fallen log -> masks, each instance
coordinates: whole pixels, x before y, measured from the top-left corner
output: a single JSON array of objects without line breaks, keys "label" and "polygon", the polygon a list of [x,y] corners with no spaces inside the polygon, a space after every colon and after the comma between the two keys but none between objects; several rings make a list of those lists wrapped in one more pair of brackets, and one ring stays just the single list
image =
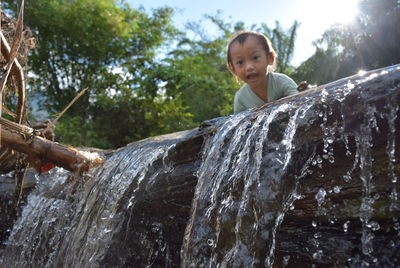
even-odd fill
[{"label": "fallen log", "polygon": [[4,263],[12,267],[78,267],[309,267],[399,267],[400,242],[398,238],[400,213],[398,194],[400,160],[400,66],[394,66],[323,86],[251,111],[206,122],[199,129],[133,143],[110,154],[102,167],[86,174],[84,187],[71,198],[67,193],[72,186],[67,183],[68,174],[46,173],[28,200],[27,205],[5,244]]},{"label": "fallen log", "polygon": [[400,209],[398,199],[398,182],[400,150],[399,122],[400,84],[400,66],[395,66],[348,78],[295,95],[237,115],[219,125],[214,137],[208,139],[203,149],[204,157],[198,173],[198,182],[193,200],[191,214],[183,241],[181,267],[311,267],[398,267],[400,247],[398,240]]},{"label": "fallen log", "polygon": [[[1,117],[0,121],[1,125],[1,145],[20,152],[27,154],[31,165],[37,168],[43,165],[43,163],[49,162],[66,169],[70,171],[87,171],[91,168],[99,165],[103,163],[103,159],[96,153],[81,151],[69,146],[65,146],[56,142],[51,141],[36,135],[34,130],[26,126],[16,124]],[[22,131],[11,130],[12,128],[22,130]]]}]

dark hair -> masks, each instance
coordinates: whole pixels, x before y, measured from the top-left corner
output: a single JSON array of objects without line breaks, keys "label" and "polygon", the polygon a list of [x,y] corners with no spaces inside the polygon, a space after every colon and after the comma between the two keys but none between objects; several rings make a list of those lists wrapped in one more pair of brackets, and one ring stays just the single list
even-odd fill
[{"label": "dark hair", "polygon": [[229,66],[230,64],[231,66],[232,60],[230,56],[230,50],[233,43],[237,41],[240,45],[244,44],[248,37],[252,36],[256,38],[264,48],[267,56],[271,54],[275,62],[276,56],[276,54],[272,46],[272,44],[270,40],[264,35],[260,33],[252,31],[241,31],[236,34],[231,40],[228,46],[227,53],[227,62]]}]

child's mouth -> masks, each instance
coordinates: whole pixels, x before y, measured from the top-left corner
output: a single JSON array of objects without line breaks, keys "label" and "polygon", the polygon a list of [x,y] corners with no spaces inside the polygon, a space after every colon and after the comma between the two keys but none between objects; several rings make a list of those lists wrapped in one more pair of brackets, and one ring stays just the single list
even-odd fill
[{"label": "child's mouth", "polygon": [[258,75],[255,73],[251,73],[253,74],[250,74],[246,76],[247,80],[251,81],[257,79]]}]

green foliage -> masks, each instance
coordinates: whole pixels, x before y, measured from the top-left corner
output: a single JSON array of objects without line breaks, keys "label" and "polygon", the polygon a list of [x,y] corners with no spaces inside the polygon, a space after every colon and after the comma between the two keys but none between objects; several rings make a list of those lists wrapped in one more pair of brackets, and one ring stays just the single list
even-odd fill
[{"label": "green foliage", "polygon": [[168,95],[174,95],[181,92],[183,100],[189,111],[194,116],[193,119],[196,125],[205,120],[225,115],[232,113],[231,109],[234,92],[239,86],[233,78],[226,65],[225,54],[225,47],[227,43],[227,38],[223,36],[212,40],[206,38],[198,40],[191,40],[185,37],[181,39],[176,49],[172,51],[164,61],[165,65],[162,79],[167,82],[165,87]]},{"label": "green foliage", "polygon": [[400,26],[400,5],[398,1],[392,0],[364,0],[360,2],[360,14],[353,23],[346,25],[342,25],[338,24],[333,26],[325,32],[321,38],[315,42],[316,50],[315,54],[300,66],[293,75],[297,79],[311,82],[321,84],[336,80],[356,73],[360,70],[369,70],[400,63]]},{"label": "green foliage", "polygon": [[[29,89],[42,97],[41,108],[45,108],[50,115],[61,112],[74,97],[84,88],[89,89],[67,112],[58,122],[56,136],[60,142],[78,146],[85,146],[101,148],[116,148],[136,140],[195,127],[203,121],[232,113],[233,96],[240,85],[226,67],[226,47],[233,34],[239,30],[256,30],[267,34],[271,39],[279,55],[277,70],[283,72],[291,69],[290,60],[293,53],[297,23],[288,31],[283,30],[277,22],[274,30],[265,25],[246,27],[243,22],[226,23],[218,16],[206,16],[218,29],[219,34],[215,37],[209,36],[204,29],[194,22],[188,24],[187,34],[181,33],[171,24],[172,8],[161,8],[153,10],[150,14],[141,9],[132,9],[122,1],[106,0],[43,0],[39,1],[27,1],[25,8],[25,23],[33,30],[37,37],[37,48],[31,53],[29,65],[32,76],[29,81]],[[5,8],[16,11],[15,1],[5,0]]]},{"label": "green foliage", "polygon": [[269,37],[272,43],[274,49],[277,54],[277,58],[276,71],[283,73],[289,73],[294,68],[289,64],[293,56],[295,46],[295,42],[298,28],[300,24],[296,20],[291,28],[285,31],[280,25],[277,21],[274,29],[269,28],[266,24],[262,24],[260,32],[262,32]]},{"label": "green foliage", "polygon": [[356,52],[359,48],[361,61],[366,68],[375,68],[387,66],[398,63],[400,62],[400,6],[400,2],[396,0],[365,0],[360,3],[360,7],[362,12],[360,17],[358,18],[357,23],[352,30],[352,32],[360,31],[359,34],[354,37],[354,47],[349,47]]},{"label": "green foliage", "polygon": [[[37,48],[32,51],[29,64],[33,75],[29,82],[30,89],[44,96],[44,101],[40,104],[51,114],[61,112],[80,90],[90,88],[70,109],[57,126],[57,135],[62,142],[77,145],[93,146],[105,148],[122,146],[131,141],[170,131],[172,126],[178,129],[177,124],[165,124],[164,119],[189,124],[191,117],[179,101],[172,103],[168,98],[164,99],[157,94],[158,86],[156,81],[148,84],[149,69],[157,65],[156,52],[179,32],[171,24],[172,8],[155,9],[150,15],[141,10],[133,9],[123,3],[118,4],[113,0],[42,0],[40,1],[27,1],[25,8],[25,22],[37,35]],[[11,0],[5,7],[14,8]],[[148,121],[148,113],[155,113]],[[153,92],[153,94],[143,94],[143,92]]]},{"label": "green foliage", "polygon": [[317,48],[315,54],[300,65],[294,72],[291,77],[296,81],[307,81],[309,84],[318,85],[324,84],[330,81],[334,81],[337,76],[339,61],[336,50],[331,48],[326,50]]},{"label": "green foliage", "polygon": [[234,24],[224,22],[218,15],[205,17],[215,25],[220,34],[216,37],[212,38],[197,23],[192,23],[188,25],[188,33],[201,38],[188,38],[188,34],[182,36],[178,41],[178,45],[167,57],[164,62],[165,66],[164,72],[160,72],[163,76],[160,80],[167,81],[166,88],[168,95],[173,95],[178,92],[182,93],[184,104],[188,107],[188,111],[193,115],[193,121],[197,124],[205,120],[213,118],[227,115],[232,113],[232,105],[235,92],[239,89],[241,85],[229,71],[227,67],[226,56],[226,48],[231,38],[237,31],[244,30],[253,30],[261,32],[270,37],[273,44],[277,46],[282,59],[278,62],[277,71],[288,70],[291,68],[289,62],[294,50],[294,40],[296,35],[297,23],[288,31],[284,31],[277,22],[275,29],[270,29],[265,23],[260,26],[254,25],[247,28],[243,22],[238,22]]}]

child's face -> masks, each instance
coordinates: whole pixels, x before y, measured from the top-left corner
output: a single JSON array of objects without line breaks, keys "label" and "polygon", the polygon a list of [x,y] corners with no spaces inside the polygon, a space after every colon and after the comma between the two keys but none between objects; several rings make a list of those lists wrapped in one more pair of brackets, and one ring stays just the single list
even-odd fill
[{"label": "child's face", "polygon": [[232,72],[243,81],[247,83],[251,88],[264,87],[265,89],[266,83],[266,78],[267,66],[273,64],[273,59],[271,55],[267,55],[265,49],[257,39],[250,35],[242,45],[237,41],[231,44],[230,53],[231,58],[232,62],[229,66]]}]

